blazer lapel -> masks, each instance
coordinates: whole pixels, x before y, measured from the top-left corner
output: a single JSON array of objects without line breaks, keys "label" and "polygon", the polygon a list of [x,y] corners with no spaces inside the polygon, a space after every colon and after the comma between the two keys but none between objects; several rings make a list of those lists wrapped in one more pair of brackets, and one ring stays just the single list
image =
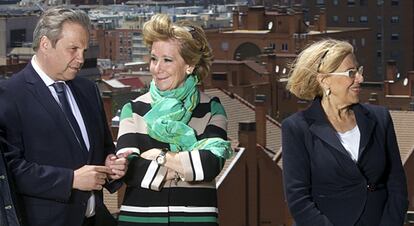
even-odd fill
[{"label": "blazer lapel", "polygon": [[336,131],[332,127],[328,121],[323,110],[319,99],[315,99],[310,107],[306,111],[305,109],[304,115],[307,120],[309,124],[309,130],[316,136],[332,147],[336,150],[345,155],[351,158],[349,153],[345,149],[336,135]]},{"label": "blazer lapel", "polygon": [[[304,115],[310,125],[309,130],[316,136],[340,152],[350,157],[350,155],[345,149],[336,135],[336,131],[331,126],[327,119],[320,103],[320,99],[315,99],[311,106],[304,112]],[[360,140],[359,155],[359,160],[371,138],[376,124],[376,120],[369,115],[369,111],[360,104],[356,104],[352,106],[356,119],[356,122],[360,131],[361,136]]]},{"label": "blazer lapel", "polygon": [[375,119],[371,117],[369,111],[359,104],[355,105],[354,105],[352,109],[353,109],[360,132],[361,136],[360,140],[359,155],[359,160],[371,138],[376,124],[377,123]]}]

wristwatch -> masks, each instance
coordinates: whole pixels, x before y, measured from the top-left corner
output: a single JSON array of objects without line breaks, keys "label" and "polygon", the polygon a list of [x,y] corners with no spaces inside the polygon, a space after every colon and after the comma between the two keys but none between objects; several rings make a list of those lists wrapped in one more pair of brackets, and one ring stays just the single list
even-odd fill
[{"label": "wristwatch", "polygon": [[166,162],[166,154],[169,150],[166,148],[162,148],[160,154],[156,157],[156,161],[158,165],[163,166]]}]

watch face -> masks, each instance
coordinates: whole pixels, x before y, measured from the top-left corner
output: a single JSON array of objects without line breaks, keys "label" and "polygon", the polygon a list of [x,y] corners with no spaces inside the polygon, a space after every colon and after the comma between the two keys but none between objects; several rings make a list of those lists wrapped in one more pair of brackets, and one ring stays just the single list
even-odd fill
[{"label": "watch face", "polygon": [[163,155],[159,155],[161,156],[157,156],[156,161],[158,165],[164,165],[165,163],[165,156]]}]

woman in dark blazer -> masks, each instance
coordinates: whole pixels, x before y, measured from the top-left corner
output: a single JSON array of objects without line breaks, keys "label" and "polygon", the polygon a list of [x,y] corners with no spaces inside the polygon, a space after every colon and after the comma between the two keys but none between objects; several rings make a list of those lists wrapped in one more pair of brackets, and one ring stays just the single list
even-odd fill
[{"label": "woman in dark blazer", "polygon": [[347,42],[329,39],[314,43],[301,52],[292,66],[287,88],[300,99],[314,100],[310,107],[285,119],[282,124],[283,174],[285,192],[289,208],[297,226],[394,226],[403,225],[405,215],[408,205],[406,180],[400,157],[392,120],[388,111],[383,107],[359,103],[360,84],[363,80],[363,68],[357,64],[352,46]]}]

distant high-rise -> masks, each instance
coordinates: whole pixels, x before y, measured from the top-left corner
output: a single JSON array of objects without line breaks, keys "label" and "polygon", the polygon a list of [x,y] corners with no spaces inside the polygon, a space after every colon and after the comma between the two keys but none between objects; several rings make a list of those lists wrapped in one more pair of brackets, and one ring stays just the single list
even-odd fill
[{"label": "distant high-rise", "polygon": [[414,43],[413,23],[414,1],[400,0],[333,0],[308,0],[307,5],[309,9],[310,18],[319,13],[320,9],[324,7],[327,17],[327,25],[331,27],[368,27],[372,29],[372,36],[367,41],[373,43],[376,50],[376,70],[375,75],[369,76],[377,81],[382,81],[385,77],[385,66],[389,60],[395,60],[398,73],[405,74],[409,71],[413,70],[414,60]]}]

